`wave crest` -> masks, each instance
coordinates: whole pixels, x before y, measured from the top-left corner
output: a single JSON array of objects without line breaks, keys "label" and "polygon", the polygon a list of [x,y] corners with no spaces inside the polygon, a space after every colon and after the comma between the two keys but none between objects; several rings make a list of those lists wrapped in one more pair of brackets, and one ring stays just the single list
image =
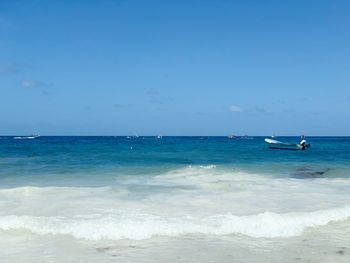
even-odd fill
[{"label": "wave crest", "polygon": [[111,240],[130,239],[138,240],[150,238],[156,236],[175,236],[191,234],[209,234],[218,235],[241,234],[257,238],[262,237],[268,238],[283,237],[288,237],[300,235],[307,227],[313,227],[324,226],[331,222],[345,220],[350,218],[350,206],[345,207],[306,213],[296,213],[280,214],[268,212],[253,215],[243,216],[238,216],[231,214],[216,215],[202,218],[197,218],[189,216],[179,217],[165,217],[147,214],[118,213],[82,215],[71,217],[52,217],[22,216],[12,215],[0,217],[0,229],[5,231],[22,229],[31,231],[32,233],[41,235],[50,234],[70,235],[77,239],[96,240],[107,239]]}]

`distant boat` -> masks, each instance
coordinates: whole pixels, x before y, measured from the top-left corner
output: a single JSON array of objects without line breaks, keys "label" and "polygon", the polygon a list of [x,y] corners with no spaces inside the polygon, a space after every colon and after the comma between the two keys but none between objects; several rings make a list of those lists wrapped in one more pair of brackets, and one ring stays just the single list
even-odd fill
[{"label": "distant boat", "polygon": [[245,135],[241,137],[241,139],[248,140],[252,140],[253,138],[253,137],[246,135]]},{"label": "distant boat", "polygon": [[162,139],[162,137],[163,136],[159,135],[155,137],[158,139]]},{"label": "distant boat", "polygon": [[235,139],[236,137],[236,136],[232,134],[227,137],[230,139]]},{"label": "distant boat", "polygon": [[28,136],[19,136],[13,138],[15,139],[35,139],[41,136],[39,135],[32,135]]},{"label": "distant boat", "polygon": [[274,149],[289,150],[305,150],[311,147],[311,145],[309,144],[302,145],[300,144],[286,143],[272,139],[268,138],[265,138],[265,141],[268,145],[270,149]]},{"label": "distant boat", "polygon": [[130,136],[126,136],[127,139],[139,138],[139,135],[135,133],[133,134],[135,135]]}]

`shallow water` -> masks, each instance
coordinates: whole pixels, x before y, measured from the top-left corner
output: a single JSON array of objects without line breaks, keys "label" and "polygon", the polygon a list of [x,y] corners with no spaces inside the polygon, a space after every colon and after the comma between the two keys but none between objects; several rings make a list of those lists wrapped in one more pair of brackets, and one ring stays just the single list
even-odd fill
[{"label": "shallow water", "polygon": [[[32,140],[15,140],[11,137],[2,137],[0,145],[0,256],[1,262],[35,262],[40,255],[42,262],[108,262],[112,261],[139,262],[171,261],[178,262],[199,260],[203,262],[277,262],[288,254],[288,261],[323,262],[342,261],[350,252],[350,137],[323,137],[307,138],[312,145],[309,151],[288,151],[267,149],[262,137],[234,140],[223,137],[165,137],[158,139],[151,137],[128,138],[124,137],[42,137]],[[288,142],[298,142],[299,138],[283,137],[277,139]],[[180,259],[176,256],[181,250],[184,255]],[[66,258],[59,257],[60,252],[66,254]]]}]

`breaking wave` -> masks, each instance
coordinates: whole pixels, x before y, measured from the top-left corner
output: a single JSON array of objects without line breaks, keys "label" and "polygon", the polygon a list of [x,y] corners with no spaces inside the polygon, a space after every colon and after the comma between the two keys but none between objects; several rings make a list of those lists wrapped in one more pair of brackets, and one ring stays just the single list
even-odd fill
[{"label": "breaking wave", "polygon": [[307,228],[323,226],[331,222],[346,220],[350,218],[350,206],[345,207],[304,213],[291,213],[281,214],[266,212],[253,215],[242,216],[238,216],[231,214],[222,214],[199,218],[191,216],[175,217],[168,217],[145,214],[116,212],[103,214],[80,215],[72,217],[64,217],[23,216],[11,215],[0,217],[0,229],[4,231],[17,230],[26,230],[35,234],[44,235],[48,234],[57,235],[70,235],[77,239],[96,240],[100,240],[104,239],[113,240],[128,239],[139,240],[151,238],[157,236],[176,236],[194,234],[202,234],[221,235],[240,234],[256,238],[265,237],[265,238],[286,237],[298,236]]}]

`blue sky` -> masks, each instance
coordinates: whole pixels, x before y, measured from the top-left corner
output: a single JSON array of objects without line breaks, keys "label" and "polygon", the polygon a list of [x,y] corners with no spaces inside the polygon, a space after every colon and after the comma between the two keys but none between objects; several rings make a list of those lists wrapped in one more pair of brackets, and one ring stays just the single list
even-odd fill
[{"label": "blue sky", "polygon": [[267,135],[298,135],[304,133],[310,135],[350,135],[350,1],[140,1],[11,1],[1,0],[0,5],[0,134],[22,134],[39,133],[45,135],[123,135],[136,133],[142,135],[223,135],[232,134]]}]

